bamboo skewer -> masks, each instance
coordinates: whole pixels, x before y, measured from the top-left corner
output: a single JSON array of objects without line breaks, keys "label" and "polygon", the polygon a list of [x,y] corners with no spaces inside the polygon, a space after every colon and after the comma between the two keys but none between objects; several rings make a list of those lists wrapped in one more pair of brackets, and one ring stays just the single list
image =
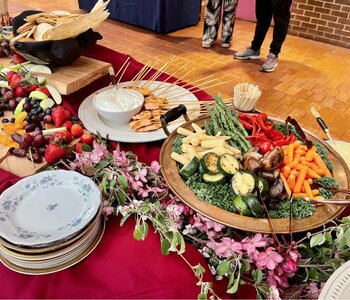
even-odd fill
[{"label": "bamboo skewer", "polygon": [[[194,87],[182,92],[183,93],[179,93],[172,96],[166,98],[169,100],[171,99],[180,97],[186,94],[190,91],[195,92],[197,92],[201,90],[211,88],[228,82],[221,82],[219,83],[208,86],[200,88],[198,87]],[[194,90],[196,91],[193,91]]]},{"label": "bamboo skewer", "polygon": [[140,77],[137,81],[135,79],[135,82],[133,86],[136,86],[139,82],[145,78],[154,67],[158,62],[157,61],[150,66],[148,66],[148,68]]},{"label": "bamboo skewer", "polygon": [[164,64],[148,81],[141,87],[144,88],[148,88],[155,80],[161,76],[163,72],[169,64],[172,61],[170,60]]},{"label": "bamboo skewer", "polygon": [[129,66],[130,65],[130,61],[126,66],[126,67],[123,71],[117,82],[117,86],[119,84],[121,80],[124,75],[124,74]]},{"label": "bamboo skewer", "polygon": [[132,81],[136,80],[136,77],[137,79],[140,75],[141,74],[143,73],[146,68],[148,68],[148,64],[151,62],[149,60],[139,71],[131,80]]},{"label": "bamboo skewer", "polygon": [[154,89],[152,90],[152,94],[153,93],[158,90],[163,88],[163,86],[165,83],[169,83],[167,81],[171,78],[175,76],[175,74],[181,70],[182,69],[190,63],[188,62],[187,62],[178,69],[173,73],[168,76],[165,80]]},{"label": "bamboo skewer", "polygon": [[163,92],[162,92],[157,95],[159,97],[163,97],[161,96],[165,94],[164,93],[175,86],[185,77],[190,73],[192,72],[190,71],[189,71],[183,75],[176,80],[175,82],[168,86],[164,87],[164,88]]},{"label": "bamboo skewer", "polygon": [[[129,55],[123,64],[118,71],[115,76],[115,78],[117,78],[119,74],[122,70],[129,60],[130,58],[130,57]],[[127,69],[130,63],[130,61],[129,63],[126,67],[126,69]]]}]

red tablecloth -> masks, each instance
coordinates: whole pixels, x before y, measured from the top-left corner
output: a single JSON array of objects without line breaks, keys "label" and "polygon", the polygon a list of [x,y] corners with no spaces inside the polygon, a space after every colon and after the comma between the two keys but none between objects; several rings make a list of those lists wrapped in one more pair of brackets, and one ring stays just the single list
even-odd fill
[{"label": "red tablecloth", "polygon": [[[92,254],[80,263],[66,270],[49,275],[35,276],[23,275],[13,272],[0,264],[0,298],[140,298],[196,298],[200,291],[196,284],[196,279],[191,270],[177,254],[162,256],[160,252],[159,236],[150,231],[146,241],[140,242],[133,239],[133,231],[134,223],[132,219],[122,227],[119,226],[119,220],[112,216],[109,221],[102,241]],[[96,90],[109,84],[109,76],[105,76],[75,93],[65,97],[64,105],[76,113],[80,103],[90,94]],[[153,160],[158,160],[162,141],[144,144],[122,144],[122,149],[130,150],[137,154],[140,160],[149,163]],[[127,56],[103,47],[96,45],[91,47],[85,52],[86,56],[109,62],[117,69],[121,66]],[[214,282],[215,289],[221,297],[225,297],[225,283],[215,283],[214,279],[207,267],[204,259],[195,248],[187,243],[185,256],[194,265],[199,263],[206,268],[205,280]],[[0,193],[20,178],[0,169]],[[130,80],[142,68],[141,64],[130,58],[131,63],[122,81]],[[251,289],[241,289],[235,296],[236,298],[251,298],[256,297]],[[197,97],[201,99],[211,99],[209,95],[203,92],[197,92]],[[167,76],[163,76],[158,79],[163,81]]]}]

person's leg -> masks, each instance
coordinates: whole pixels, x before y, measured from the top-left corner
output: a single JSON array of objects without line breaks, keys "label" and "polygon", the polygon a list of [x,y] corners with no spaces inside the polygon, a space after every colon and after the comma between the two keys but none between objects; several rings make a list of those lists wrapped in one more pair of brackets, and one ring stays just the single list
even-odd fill
[{"label": "person's leg", "polygon": [[293,0],[273,0],[273,13],[274,23],[273,38],[272,42],[270,46],[270,53],[273,53],[277,57],[281,50],[281,47],[286,37],[288,29],[290,18],[290,8]]},{"label": "person's leg", "polygon": [[212,46],[217,38],[220,21],[222,5],[222,0],[206,0],[206,8],[204,20],[204,29],[202,39],[202,43],[203,47],[208,47]]},{"label": "person's leg", "polygon": [[237,3],[238,5],[238,0],[223,0],[223,15],[222,28],[221,45],[224,47],[229,47],[232,37],[233,32],[236,13]]},{"label": "person's leg", "polygon": [[[256,0],[256,15],[257,21],[255,30],[255,34],[253,40],[251,44],[251,48],[256,51],[260,49],[271,23],[273,12],[273,0]],[[290,1],[288,0],[280,0],[283,1]]]}]

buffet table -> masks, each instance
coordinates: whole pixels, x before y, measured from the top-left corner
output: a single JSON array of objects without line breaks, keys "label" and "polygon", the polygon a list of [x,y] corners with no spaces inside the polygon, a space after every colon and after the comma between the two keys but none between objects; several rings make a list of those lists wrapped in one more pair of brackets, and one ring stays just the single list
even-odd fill
[{"label": "buffet table", "polygon": [[[196,279],[191,270],[177,254],[162,256],[160,249],[160,243],[158,234],[152,234],[152,229],[144,242],[139,242],[133,239],[134,220],[130,220],[120,228],[118,219],[110,215],[102,241],[92,253],[86,259],[69,269],[52,274],[37,276],[31,276],[19,274],[12,271],[0,264],[0,275],[2,286],[0,290],[0,298],[158,298],[196,298],[200,291],[196,283]],[[80,103],[90,94],[96,90],[109,84],[109,77],[105,76],[75,93],[65,97],[64,106],[76,114]],[[162,141],[144,144],[122,144],[121,149],[130,150],[137,154],[140,161],[148,163],[154,160],[159,160],[159,154]],[[205,279],[214,283],[214,289],[220,297],[229,297],[225,292],[226,282],[219,282],[215,281],[209,270],[203,257],[193,246],[187,244],[185,255],[192,265],[200,264],[206,268]],[[103,47],[96,45],[89,48],[84,55],[100,60],[110,62],[117,70],[123,63],[127,56]],[[0,169],[0,193],[17,181],[19,178],[5,171]],[[131,58],[131,63],[125,75],[125,80],[129,80],[144,66]],[[239,298],[255,298],[254,289],[245,286],[233,296]],[[199,92],[195,95],[201,99],[211,99],[209,95],[203,92]],[[166,76],[158,78],[163,81]]]}]

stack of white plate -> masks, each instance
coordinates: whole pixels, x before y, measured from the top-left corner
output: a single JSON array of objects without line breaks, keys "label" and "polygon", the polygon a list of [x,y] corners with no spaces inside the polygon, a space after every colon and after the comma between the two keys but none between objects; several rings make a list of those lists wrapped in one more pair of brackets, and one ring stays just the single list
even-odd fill
[{"label": "stack of white plate", "polygon": [[0,259],[3,264],[14,271],[25,274],[46,274],[65,269],[79,262],[92,252],[101,240],[104,230],[104,220],[102,215],[101,196],[99,189],[91,179],[73,171],[57,170],[53,171],[47,171],[22,179],[0,195]]}]

